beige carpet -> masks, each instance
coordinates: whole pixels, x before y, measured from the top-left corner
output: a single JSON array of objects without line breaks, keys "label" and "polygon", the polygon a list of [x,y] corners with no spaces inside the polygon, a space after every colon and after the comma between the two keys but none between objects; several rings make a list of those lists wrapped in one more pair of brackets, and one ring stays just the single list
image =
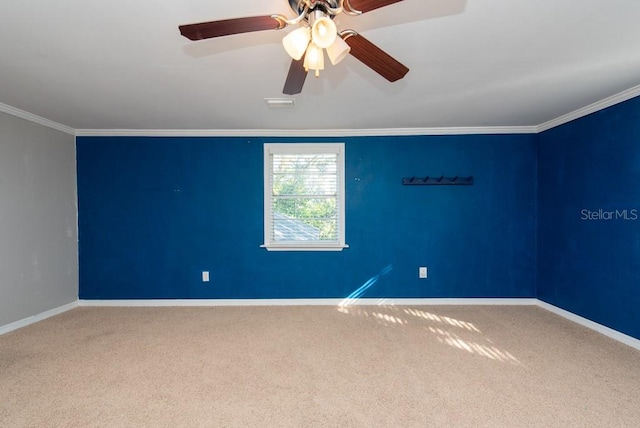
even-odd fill
[{"label": "beige carpet", "polygon": [[536,307],[471,307],[426,306],[420,307],[249,307],[185,308],[80,308],[0,337],[0,427],[15,427],[399,427],[640,427],[640,352]]}]

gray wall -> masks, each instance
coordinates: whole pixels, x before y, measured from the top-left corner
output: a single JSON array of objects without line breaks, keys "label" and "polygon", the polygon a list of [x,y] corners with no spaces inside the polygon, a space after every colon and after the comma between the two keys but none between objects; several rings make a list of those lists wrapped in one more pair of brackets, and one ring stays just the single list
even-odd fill
[{"label": "gray wall", "polygon": [[0,112],[0,327],[76,301],[78,294],[77,229],[75,144],[74,136],[52,129]]}]

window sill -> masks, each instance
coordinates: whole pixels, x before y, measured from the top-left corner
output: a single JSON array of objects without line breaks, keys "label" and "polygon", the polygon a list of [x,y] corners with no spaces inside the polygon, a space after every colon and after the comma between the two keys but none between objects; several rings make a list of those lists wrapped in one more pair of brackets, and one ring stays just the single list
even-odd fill
[{"label": "window sill", "polygon": [[289,244],[271,245],[264,244],[259,247],[264,248],[268,251],[341,251],[344,249],[349,248],[349,245],[318,245],[314,246]]}]

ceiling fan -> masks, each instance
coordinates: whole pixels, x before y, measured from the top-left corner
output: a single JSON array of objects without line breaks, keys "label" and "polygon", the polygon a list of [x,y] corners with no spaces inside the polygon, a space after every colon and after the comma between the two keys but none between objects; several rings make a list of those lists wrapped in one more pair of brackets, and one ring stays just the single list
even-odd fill
[{"label": "ceiling fan", "polygon": [[333,19],[341,13],[356,16],[403,0],[288,0],[290,7],[297,16],[291,20],[280,14],[229,19],[178,26],[181,34],[187,38],[194,41],[242,33],[267,30],[279,30],[291,25],[300,25],[297,29],[286,35],[283,40],[283,44],[292,61],[283,90],[284,94],[293,95],[301,92],[309,70],[315,70],[316,78],[324,67],[324,53],[325,49],[332,64],[336,64],[350,54],[389,81],[393,82],[403,78],[409,69],[358,33],[352,30],[338,31]]}]

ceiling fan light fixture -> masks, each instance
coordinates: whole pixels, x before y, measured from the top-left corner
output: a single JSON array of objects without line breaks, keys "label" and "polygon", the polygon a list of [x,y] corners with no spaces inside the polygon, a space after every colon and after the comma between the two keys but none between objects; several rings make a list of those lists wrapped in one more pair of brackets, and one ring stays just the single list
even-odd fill
[{"label": "ceiling fan light fixture", "polygon": [[341,37],[336,37],[336,39],[332,45],[327,49],[327,53],[330,60],[333,65],[335,65],[342,61],[350,52],[351,48]]},{"label": "ceiling fan light fixture", "polygon": [[337,28],[332,19],[325,15],[324,15],[314,20],[312,27],[311,32],[313,42],[319,47],[324,49],[330,47],[335,41],[337,37]]},{"label": "ceiling fan light fixture", "polygon": [[306,51],[311,39],[311,32],[309,28],[305,27],[300,27],[285,36],[282,41],[286,52],[295,60],[300,60]]},{"label": "ceiling fan light fixture", "polygon": [[306,71],[311,70],[309,69],[315,70],[315,76],[318,77],[319,75],[319,71],[324,69],[324,54],[323,49],[318,46],[312,41],[307,49],[304,61],[304,67]]},{"label": "ceiling fan light fixture", "polygon": [[349,53],[374,72],[392,83],[401,79],[408,73],[409,69],[377,46],[353,30],[342,30],[338,32],[334,19],[343,13],[350,16],[355,16],[403,1],[401,0],[287,0],[291,9],[297,16],[290,19],[280,14],[249,16],[183,25],[179,25],[180,34],[193,41],[268,30],[281,30],[289,26],[297,26],[282,38],[283,47],[292,60],[283,90],[283,94],[292,95],[301,93],[306,78],[309,70],[315,70],[315,76],[319,78],[319,71],[324,69],[324,50],[326,50],[332,64],[339,64]]}]

